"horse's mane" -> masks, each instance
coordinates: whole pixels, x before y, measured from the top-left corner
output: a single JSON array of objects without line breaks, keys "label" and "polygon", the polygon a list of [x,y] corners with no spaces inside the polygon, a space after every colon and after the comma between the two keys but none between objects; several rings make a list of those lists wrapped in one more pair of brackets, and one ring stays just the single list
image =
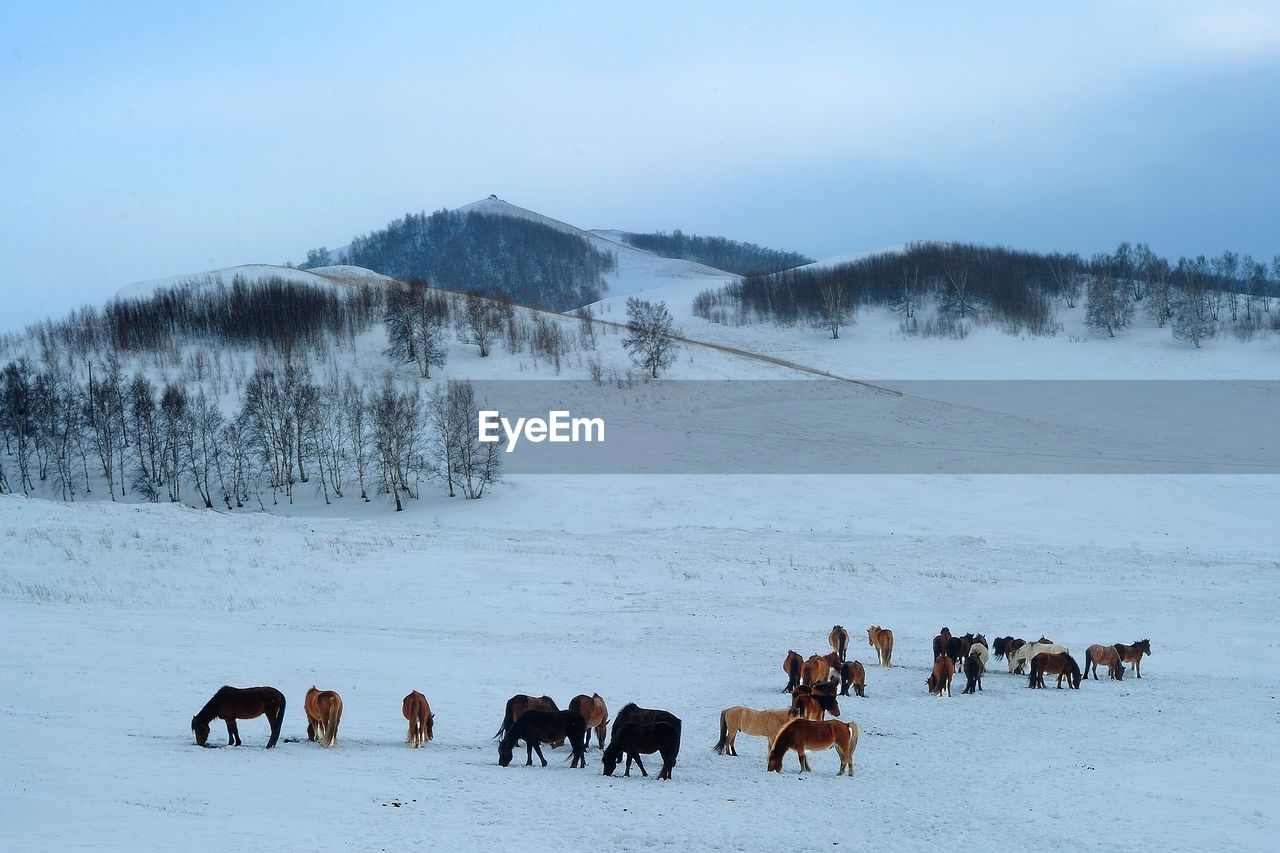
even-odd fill
[{"label": "horse's mane", "polygon": [[783,724],[775,736],[769,752],[768,758],[772,760],[780,758],[791,745],[791,738],[789,731],[793,725],[800,718],[794,718]]},{"label": "horse's mane", "polygon": [[620,714],[625,713],[630,710],[639,710],[638,706],[633,702],[624,706],[619,713]]}]

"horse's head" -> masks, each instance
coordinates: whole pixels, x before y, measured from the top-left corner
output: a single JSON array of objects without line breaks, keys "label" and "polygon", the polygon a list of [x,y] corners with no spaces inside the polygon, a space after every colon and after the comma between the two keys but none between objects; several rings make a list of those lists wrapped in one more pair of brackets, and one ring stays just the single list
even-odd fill
[{"label": "horse's head", "polygon": [[1135,648],[1139,649],[1141,653],[1149,656],[1151,655],[1150,640],[1147,638],[1135,643]]},{"label": "horse's head", "polygon": [[1124,675],[1125,669],[1123,665],[1118,662],[1115,667],[1115,676],[1116,680],[1122,681]]},{"label": "horse's head", "polygon": [[1069,675],[1072,685],[1075,689],[1079,689],[1082,681],[1082,672],[1077,668]]},{"label": "horse's head", "polygon": [[513,756],[513,749],[515,741],[504,738],[499,744],[498,748],[499,756],[499,763],[500,767],[506,767],[511,763]]},{"label": "horse's head", "polygon": [[615,748],[616,741],[611,741],[608,747],[602,755],[602,760],[603,775],[608,776],[612,776],[615,770],[622,751],[620,747]]},{"label": "horse's head", "polygon": [[197,717],[193,716],[191,726],[197,745],[202,746],[206,746],[210,730],[209,722],[200,722]]}]

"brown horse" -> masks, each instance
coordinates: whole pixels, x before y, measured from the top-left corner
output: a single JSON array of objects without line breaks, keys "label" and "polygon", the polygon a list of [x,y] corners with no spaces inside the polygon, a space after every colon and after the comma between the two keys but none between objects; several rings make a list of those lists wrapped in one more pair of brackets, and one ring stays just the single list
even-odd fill
[{"label": "brown horse", "polygon": [[1079,689],[1082,678],[1082,674],[1077,662],[1066,652],[1053,653],[1047,652],[1042,652],[1037,654],[1032,658],[1028,686],[1034,688],[1045,688],[1044,674],[1057,674],[1057,688],[1061,690],[1063,678],[1066,677],[1070,689]]},{"label": "brown horse", "polygon": [[808,694],[801,694],[794,696],[790,712],[793,717],[801,717],[812,720],[824,720],[824,712],[829,713],[834,717],[840,716],[840,708],[836,696],[828,693],[815,691]]},{"label": "brown horse", "polygon": [[602,756],[603,775],[612,776],[619,760],[625,752],[626,760],[624,776],[629,776],[630,765],[634,759],[644,776],[648,776],[639,759],[640,754],[660,753],[663,760],[663,766],[658,775],[658,780],[670,780],[680,747],[681,727],[668,722],[659,721],[648,723],[627,722],[616,727],[611,736],[609,745]]},{"label": "brown horse", "polygon": [[604,699],[594,692],[590,697],[583,694],[574,697],[570,702],[568,708],[582,715],[587,727],[587,741],[584,745],[584,749],[589,749],[590,734],[593,728],[596,734],[599,748],[603,751],[604,745],[604,740],[608,722],[608,711]]},{"label": "brown horse", "polygon": [[1131,645],[1114,644],[1114,647],[1121,658],[1122,662],[1130,664],[1134,667],[1136,678],[1141,678],[1140,669],[1141,659],[1144,654],[1149,656],[1151,652],[1149,639],[1143,639]]},{"label": "brown horse", "polygon": [[838,673],[842,662],[835,652],[822,656],[814,654],[801,666],[801,684],[810,685],[829,680],[833,672]]},{"label": "brown horse", "polygon": [[951,684],[955,671],[954,661],[948,656],[944,654],[935,659],[932,674],[925,680],[930,694],[941,697],[945,691],[946,697],[951,697]]},{"label": "brown horse", "polygon": [[782,692],[793,692],[795,687],[800,684],[801,676],[801,671],[804,661],[801,655],[793,650],[789,650],[784,661],[783,670],[788,674],[788,682]]},{"label": "brown horse", "polygon": [[739,733],[764,737],[771,742],[781,728],[792,719],[790,709],[783,709],[759,711],[742,706],[733,706],[722,711],[720,717],[720,739],[714,748],[718,754],[737,755],[735,745],[736,737]]},{"label": "brown horse", "polygon": [[952,634],[947,627],[943,627],[933,640],[932,646],[933,650],[933,656],[935,660],[939,657],[947,654],[948,644],[952,638]]},{"label": "brown horse", "polygon": [[434,715],[425,696],[416,690],[405,696],[402,705],[402,714],[408,722],[408,733],[405,741],[414,748],[420,748],[427,742],[433,740],[433,725]]},{"label": "brown horse", "polygon": [[238,688],[223,685],[192,719],[191,726],[196,742],[199,746],[207,746],[211,720],[216,718],[224,721],[227,727],[230,746],[242,746],[236,720],[251,719],[265,715],[270,725],[270,736],[265,748],[274,748],[280,736],[286,703],[284,695],[275,687]]},{"label": "brown horse", "polygon": [[864,692],[866,676],[864,667],[859,660],[845,662],[840,669],[841,684],[840,695],[849,696],[849,686],[853,687],[857,697],[865,698]]},{"label": "brown horse", "polygon": [[829,634],[828,639],[829,644],[841,663],[845,661],[849,642],[849,634],[847,630],[839,625],[835,625]]},{"label": "brown horse", "polygon": [[584,744],[586,733],[585,722],[580,714],[571,710],[557,711],[529,709],[519,716],[505,734],[498,747],[500,767],[507,767],[511,762],[516,744],[521,740],[525,741],[527,752],[526,766],[532,766],[532,754],[536,751],[543,767],[548,765],[540,747],[542,743],[564,743],[567,739],[572,750],[571,768],[585,768],[586,762]]},{"label": "brown horse", "polygon": [[1120,655],[1115,646],[1093,644],[1088,647],[1085,656],[1086,660],[1083,677],[1088,678],[1092,669],[1093,679],[1098,681],[1097,670],[1099,664],[1107,666],[1110,680],[1122,680],[1124,671]]},{"label": "brown horse", "polygon": [[872,626],[867,629],[869,645],[876,649],[878,658],[878,665],[890,668],[894,641],[893,631],[877,626]]},{"label": "brown horse", "polygon": [[799,761],[801,773],[810,771],[805,750],[824,750],[835,747],[840,757],[840,767],[838,775],[843,775],[847,767],[850,778],[854,777],[854,755],[859,737],[859,728],[855,722],[827,721],[818,722],[797,718],[781,729],[770,747],[767,760],[767,771],[782,773],[783,758],[787,750],[795,750]]},{"label": "brown horse", "polygon": [[1024,639],[1007,636],[996,638],[992,646],[991,652],[997,660],[1007,658],[1009,673],[1014,673],[1015,667],[1014,660],[1016,651],[1027,643]]},{"label": "brown horse", "polygon": [[309,742],[319,741],[324,749],[337,745],[337,733],[343,708],[341,698],[336,691],[320,691],[313,685],[307,693],[304,702],[304,710],[308,720],[307,733]]},{"label": "brown horse", "polygon": [[[548,696],[535,697],[525,694],[516,694],[509,699],[506,705],[503,721],[494,738],[502,738],[520,716],[529,710],[540,710],[555,711],[559,710],[555,702]],[[550,743],[553,748],[558,748],[565,742],[563,740]]]},{"label": "brown horse", "polygon": [[986,647],[975,645],[965,660],[964,671],[966,678],[966,685],[961,694],[974,694],[975,690],[982,691],[981,680],[985,670],[985,663],[979,649]]}]

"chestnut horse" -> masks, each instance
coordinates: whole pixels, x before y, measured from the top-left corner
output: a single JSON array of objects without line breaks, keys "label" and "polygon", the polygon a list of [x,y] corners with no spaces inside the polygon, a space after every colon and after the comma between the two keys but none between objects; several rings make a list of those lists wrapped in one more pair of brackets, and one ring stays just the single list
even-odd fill
[{"label": "chestnut horse", "polygon": [[1063,678],[1067,678],[1069,688],[1078,690],[1082,679],[1082,674],[1077,662],[1066,651],[1056,653],[1042,652],[1037,654],[1032,658],[1028,686],[1034,688],[1045,688],[1044,674],[1057,674],[1057,688],[1061,690]]},{"label": "chestnut horse", "polygon": [[784,661],[783,670],[788,674],[788,682],[782,692],[793,692],[795,687],[800,684],[801,672],[804,660],[800,654],[793,650],[789,650]]},{"label": "chestnut horse", "polygon": [[1136,677],[1141,679],[1140,668],[1142,655],[1151,655],[1150,643],[1149,639],[1143,639],[1131,645],[1114,644],[1114,647],[1121,658],[1122,662],[1131,664],[1134,668]]},{"label": "chestnut horse", "polygon": [[793,697],[793,702],[790,711],[791,716],[820,721],[824,718],[824,712],[830,713],[834,717],[841,715],[838,701],[834,695],[816,691],[806,694],[799,694]]},{"label": "chestnut horse", "polygon": [[337,733],[343,708],[341,698],[336,691],[320,691],[313,685],[307,693],[304,702],[304,710],[308,720],[307,732],[308,740],[314,742],[318,740],[325,749],[337,745]]},{"label": "chestnut horse", "polygon": [[[549,696],[535,697],[524,694],[516,694],[509,699],[506,706],[503,720],[499,730],[493,737],[500,738],[504,736],[519,717],[529,710],[536,710],[559,711],[558,706]],[[553,749],[563,745],[564,740],[550,743]]]},{"label": "chestnut horse", "polygon": [[192,719],[191,726],[196,742],[199,746],[207,746],[211,720],[216,718],[224,721],[227,727],[230,746],[242,746],[238,731],[237,720],[254,718],[265,715],[270,725],[270,736],[265,748],[275,748],[280,736],[286,703],[284,695],[275,687],[238,688],[223,685]]},{"label": "chestnut horse", "polygon": [[894,640],[893,631],[877,626],[872,626],[867,629],[869,645],[877,650],[878,664],[884,667],[890,667]]},{"label": "chestnut horse", "polygon": [[596,734],[599,748],[604,750],[604,740],[608,721],[608,711],[604,699],[594,692],[590,697],[583,694],[574,697],[569,704],[569,709],[577,712],[582,715],[587,727],[587,741],[584,745],[584,750],[589,748],[590,735],[593,728]]},{"label": "chestnut horse", "polygon": [[783,758],[787,750],[795,750],[799,761],[801,773],[810,771],[805,750],[824,750],[835,747],[840,757],[840,767],[838,775],[843,775],[847,767],[849,777],[854,777],[854,755],[859,737],[859,728],[855,722],[827,721],[818,722],[797,718],[781,729],[770,747],[767,760],[767,771],[782,773]]},{"label": "chestnut horse", "polygon": [[1107,666],[1110,680],[1122,680],[1124,671],[1120,655],[1115,646],[1093,644],[1087,648],[1085,658],[1084,678],[1089,678],[1091,668],[1094,680],[1098,680],[1097,669],[1099,664]]},{"label": "chestnut horse", "polygon": [[1060,654],[1069,654],[1069,649],[1042,637],[1041,639],[1035,642],[1025,644],[1017,649],[1010,661],[1011,671],[1017,674],[1022,674],[1024,665],[1028,663],[1037,655],[1041,653]]},{"label": "chestnut horse", "polygon": [[420,748],[427,742],[433,740],[433,725],[434,715],[425,696],[416,690],[405,696],[402,705],[402,714],[408,722],[408,733],[405,741],[414,748]]},{"label": "chestnut horse", "polygon": [[627,722],[615,727],[608,746],[602,757],[603,776],[612,776],[619,760],[625,752],[626,760],[624,776],[628,776],[632,761],[636,762],[643,776],[648,776],[639,759],[640,754],[660,753],[664,764],[656,777],[660,780],[670,780],[679,750],[681,734],[681,727],[665,721],[647,723]]},{"label": "chestnut horse", "polygon": [[820,656],[816,654],[812,655],[801,667],[801,684],[810,685],[829,680],[833,671],[837,674],[842,663],[837,654],[833,652]]},{"label": "chestnut horse", "polygon": [[929,693],[941,697],[945,691],[946,697],[951,697],[951,682],[955,672],[954,661],[948,656],[944,654],[935,659],[932,673],[926,680]]},{"label": "chestnut horse", "polygon": [[849,686],[853,687],[857,697],[865,698],[864,692],[866,676],[864,667],[859,660],[845,662],[840,669],[841,684],[840,695],[849,696]]},{"label": "chestnut horse", "polygon": [[835,625],[829,634],[828,639],[829,644],[832,648],[841,663],[846,659],[847,650],[849,642],[849,634],[847,630],[839,625]]},{"label": "chestnut horse", "polygon": [[733,706],[722,711],[720,717],[720,739],[714,748],[718,754],[737,755],[735,746],[736,736],[741,733],[753,736],[762,736],[771,742],[778,732],[791,718],[790,709],[783,709],[759,711],[742,706]]},{"label": "chestnut horse", "polygon": [[511,762],[515,746],[520,739],[525,741],[527,752],[526,766],[532,766],[532,754],[536,751],[543,767],[548,766],[540,747],[542,743],[560,743],[569,742],[572,750],[571,768],[586,768],[584,743],[586,736],[586,725],[581,715],[574,710],[555,711],[536,709],[528,709],[512,724],[499,744],[499,765],[506,768]]}]

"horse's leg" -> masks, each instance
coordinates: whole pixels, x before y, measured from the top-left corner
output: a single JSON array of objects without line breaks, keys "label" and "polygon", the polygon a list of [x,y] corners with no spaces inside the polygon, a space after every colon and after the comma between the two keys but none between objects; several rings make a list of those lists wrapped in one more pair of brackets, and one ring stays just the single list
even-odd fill
[{"label": "horse's leg", "polygon": [[308,742],[314,742],[317,738],[314,723],[308,715],[307,736]]},{"label": "horse's leg", "polygon": [[539,741],[535,740],[533,743],[533,749],[537,754],[541,762],[541,766],[545,768],[548,764],[541,750]]},{"label": "horse's leg", "polygon": [[633,755],[628,751],[625,755],[625,762],[624,777],[629,777],[630,769],[632,763]]},{"label": "horse's leg", "polygon": [[1142,656],[1143,655],[1139,654],[1134,663],[1135,673],[1137,678],[1141,679],[1140,667]]},{"label": "horse's leg", "polygon": [[527,757],[526,766],[532,766],[532,758],[533,744],[531,740],[526,740],[526,745]]},{"label": "horse's leg", "polygon": [[238,726],[235,718],[231,717],[226,720],[229,740],[229,746],[238,746],[242,745],[238,732]]},{"label": "horse's leg", "polygon": [[642,777],[647,777],[647,772],[643,764],[640,753],[631,753],[638,768],[642,774]]}]

